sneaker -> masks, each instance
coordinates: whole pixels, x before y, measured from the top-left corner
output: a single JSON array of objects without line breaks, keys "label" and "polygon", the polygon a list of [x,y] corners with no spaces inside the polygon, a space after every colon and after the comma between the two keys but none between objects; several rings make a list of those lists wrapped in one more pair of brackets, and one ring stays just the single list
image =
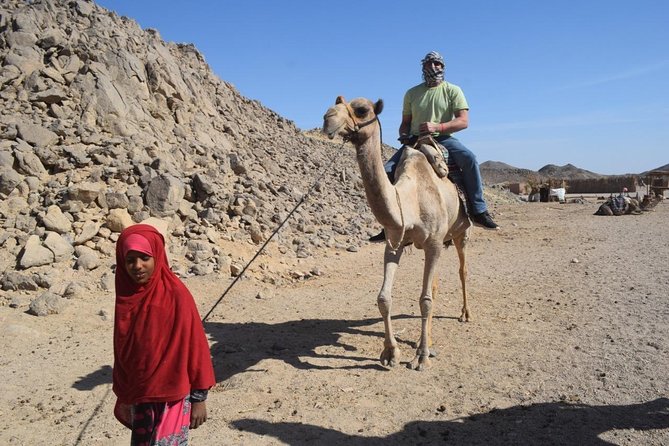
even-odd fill
[{"label": "sneaker", "polygon": [[369,238],[369,241],[372,242],[380,242],[385,241],[385,233],[383,229],[382,229],[380,233]]},{"label": "sneaker", "polygon": [[500,228],[492,219],[489,213],[486,211],[475,215],[471,218],[474,225],[485,228],[485,229],[496,230]]}]

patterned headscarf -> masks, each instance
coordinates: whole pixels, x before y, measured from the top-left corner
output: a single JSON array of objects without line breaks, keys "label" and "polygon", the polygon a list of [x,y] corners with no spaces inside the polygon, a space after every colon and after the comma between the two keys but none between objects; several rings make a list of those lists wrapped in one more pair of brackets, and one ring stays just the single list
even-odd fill
[{"label": "patterned headscarf", "polygon": [[[430,51],[421,61],[423,79],[430,88],[438,85],[444,80],[444,75],[445,63],[443,58],[437,51]],[[436,62],[442,65],[441,66],[425,65],[428,62]]]}]

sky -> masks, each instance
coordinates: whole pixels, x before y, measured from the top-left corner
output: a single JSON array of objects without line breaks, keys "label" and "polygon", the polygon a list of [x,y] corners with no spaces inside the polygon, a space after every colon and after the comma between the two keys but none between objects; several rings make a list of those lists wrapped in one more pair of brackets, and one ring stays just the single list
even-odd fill
[{"label": "sky", "polygon": [[255,99],[304,130],[322,127],[322,116],[338,95],[384,100],[385,107],[380,117],[384,143],[398,147],[397,139],[405,90],[422,82],[420,61],[428,51],[440,51],[446,62],[446,80],[462,88],[470,107],[468,128],[454,135],[483,161],[492,160],[535,171],[548,164],[569,164],[601,174],[640,173],[669,163],[669,3],[665,0],[556,0],[547,2],[532,0],[409,1],[365,0],[326,2],[315,0],[188,0],[99,0],[97,4],[136,21],[144,29],[155,28],[166,41],[194,44],[217,76],[234,86],[244,96]]}]

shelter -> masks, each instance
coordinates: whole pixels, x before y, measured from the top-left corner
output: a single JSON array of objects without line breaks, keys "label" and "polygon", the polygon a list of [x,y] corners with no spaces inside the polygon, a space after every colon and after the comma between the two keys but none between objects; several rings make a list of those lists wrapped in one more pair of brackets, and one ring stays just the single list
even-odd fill
[{"label": "shelter", "polygon": [[647,188],[647,194],[649,195],[664,196],[664,192],[669,189],[669,171],[665,170],[652,170],[654,171],[649,171],[646,175],[647,180],[646,184]]}]

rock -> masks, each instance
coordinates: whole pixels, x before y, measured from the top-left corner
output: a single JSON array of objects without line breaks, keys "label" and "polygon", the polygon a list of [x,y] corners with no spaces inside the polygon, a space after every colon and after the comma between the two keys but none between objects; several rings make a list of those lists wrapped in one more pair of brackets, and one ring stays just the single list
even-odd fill
[{"label": "rock", "polygon": [[0,167],[0,193],[3,194],[8,195],[22,182],[24,177],[14,170],[15,169],[4,167]]},{"label": "rock", "polygon": [[28,239],[23,249],[23,254],[19,262],[20,267],[25,269],[38,266],[48,265],[54,262],[55,257],[52,251],[42,245],[39,236],[35,235],[31,235]]},{"label": "rock", "polygon": [[103,274],[100,280],[100,286],[102,290],[106,291],[110,291],[114,290],[115,284],[115,275],[107,272]]},{"label": "rock", "polygon": [[86,293],[86,288],[79,283],[75,282],[70,282],[65,289],[62,297],[68,299],[74,299],[72,298],[78,299],[83,297]]},{"label": "rock", "polygon": [[150,210],[152,216],[159,217],[164,217],[172,215],[179,209],[180,200],[184,197],[185,190],[182,182],[176,178],[169,175],[162,175],[152,180],[146,192],[146,203]]},{"label": "rock", "polygon": [[55,133],[38,125],[22,123],[17,125],[18,136],[31,145],[36,146],[42,146],[47,147],[56,144],[59,140],[59,136]]},{"label": "rock", "polygon": [[110,209],[127,209],[130,203],[128,197],[125,193],[115,192],[108,192],[100,196],[105,198],[103,198],[103,203],[105,203],[101,206]]},{"label": "rock", "polygon": [[120,233],[126,228],[134,223],[131,217],[125,209],[114,209],[109,212],[105,222],[105,226],[109,229],[114,232]]},{"label": "rock", "polygon": [[268,288],[263,288],[263,289],[259,291],[256,295],[256,299],[265,300],[270,299],[275,296],[272,290]]},{"label": "rock", "polygon": [[19,172],[31,176],[35,176],[41,178],[45,178],[48,173],[41,161],[36,154],[31,151],[30,152],[17,150],[14,155],[16,160],[16,167]]},{"label": "rock", "polygon": [[48,207],[46,215],[42,218],[42,222],[44,226],[47,230],[54,231],[60,234],[69,233],[72,229],[72,223],[70,219],[64,214],[58,206],[54,205]]},{"label": "rock", "polygon": [[186,257],[190,259],[197,264],[212,258],[213,254],[212,248],[210,247],[208,243],[198,240],[191,240],[187,242],[186,249],[187,247]]},{"label": "rock", "polygon": [[86,204],[93,203],[102,192],[105,188],[105,183],[99,183],[83,182],[72,186],[68,190],[68,199],[73,200],[80,201]]},{"label": "rock", "polygon": [[74,241],[74,245],[80,245],[85,243],[90,240],[97,235],[100,230],[101,226],[98,222],[88,220],[84,223],[79,233],[76,237]]},{"label": "rock", "polygon": [[32,300],[29,306],[28,313],[37,316],[47,316],[53,314],[58,314],[62,312],[66,306],[66,300],[57,294],[49,292],[45,292],[38,297]]},{"label": "rock", "polygon": [[39,288],[32,276],[16,271],[5,271],[0,279],[1,289],[7,291],[16,291],[20,290],[27,291],[37,291]]},{"label": "rock", "polygon": [[54,260],[57,262],[70,260],[74,252],[74,248],[70,242],[57,233],[53,232],[48,232],[45,240],[43,245],[53,252],[54,256]]},{"label": "rock", "polygon": [[100,258],[94,250],[86,246],[79,246],[75,247],[75,252],[77,256],[76,268],[85,271],[90,271],[100,266],[101,262]]},{"label": "rock", "polygon": [[214,272],[214,265],[210,263],[200,263],[192,266],[191,271],[192,274],[199,276],[203,276],[211,274]]},{"label": "rock", "polygon": [[232,262],[230,265],[230,272],[231,276],[236,277],[243,271],[244,267],[240,264],[236,262]]}]

